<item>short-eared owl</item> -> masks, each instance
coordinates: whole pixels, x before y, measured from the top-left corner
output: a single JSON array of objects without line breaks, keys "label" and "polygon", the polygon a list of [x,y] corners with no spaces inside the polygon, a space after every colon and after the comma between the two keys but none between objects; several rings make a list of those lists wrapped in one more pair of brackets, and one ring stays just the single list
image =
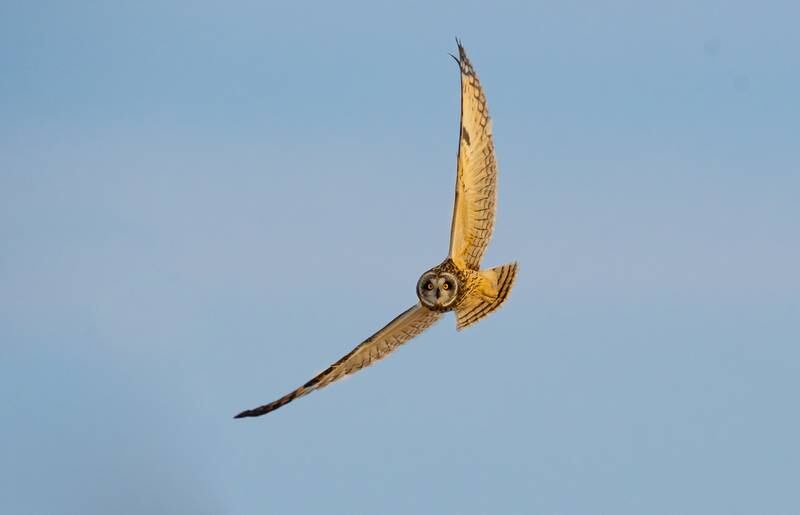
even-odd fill
[{"label": "short-eared owl", "polygon": [[462,45],[457,40],[459,56],[454,58],[459,64],[461,75],[461,112],[454,207],[451,231],[449,255],[443,262],[422,274],[416,286],[419,302],[401,314],[342,358],[302,386],[273,402],[238,414],[236,418],[259,416],[270,412],[300,397],[322,388],[379,360],[424,331],[449,311],[455,311],[458,330],[473,324],[498,308],[506,300],[512,287],[517,270],[516,263],[480,270],[480,263],[493,231],[496,197],[496,175],[497,171],[492,138],[492,126],[483,89]]}]

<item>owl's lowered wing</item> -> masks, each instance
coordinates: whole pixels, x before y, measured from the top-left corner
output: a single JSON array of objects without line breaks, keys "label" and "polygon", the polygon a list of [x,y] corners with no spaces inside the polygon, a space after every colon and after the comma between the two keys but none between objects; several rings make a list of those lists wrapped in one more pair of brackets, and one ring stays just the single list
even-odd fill
[{"label": "owl's lowered wing", "polygon": [[458,62],[461,74],[461,111],[454,212],[451,230],[450,257],[459,266],[475,270],[479,269],[482,257],[491,237],[494,223],[496,195],[496,165],[492,135],[492,127],[485,96],[478,78],[461,44],[457,41],[459,53]]},{"label": "owl's lowered wing", "polygon": [[346,355],[299,388],[280,398],[268,404],[238,414],[235,418],[254,417],[263,415],[281,407],[296,399],[330,384],[350,374],[354,373],[384,357],[434,324],[442,315],[421,305],[417,304],[397,317]]}]

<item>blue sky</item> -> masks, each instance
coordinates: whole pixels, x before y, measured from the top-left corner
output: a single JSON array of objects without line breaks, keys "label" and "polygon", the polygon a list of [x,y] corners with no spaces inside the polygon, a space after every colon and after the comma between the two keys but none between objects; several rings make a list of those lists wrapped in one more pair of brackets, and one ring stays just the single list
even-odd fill
[{"label": "blue sky", "polygon": [[[218,2],[6,2],[0,5],[0,399],[5,414],[0,432],[0,512],[42,514],[463,513],[625,514],[798,513],[800,321],[800,123],[799,8],[788,2],[560,2],[322,3]],[[492,113],[500,172],[497,229],[484,263],[520,262],[518,281],[506,307],[458,335],[451,316],[385,361],[261,419],[235,421],[230,417],[301,384],[414,302],[418,274],[442,260],[448,245],[457,134],[458,73],[451,59],[456,35],[462,39],[484,83]]]}]

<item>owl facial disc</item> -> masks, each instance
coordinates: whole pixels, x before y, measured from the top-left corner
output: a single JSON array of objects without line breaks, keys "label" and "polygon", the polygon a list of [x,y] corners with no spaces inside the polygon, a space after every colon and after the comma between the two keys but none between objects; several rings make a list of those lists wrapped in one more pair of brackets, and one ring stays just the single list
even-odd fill
[{"label": "owl facial disc", "polygon": [[439,272],[429,271],[422,275],[417,284],[417,295],[423,305],[431,309],[445,309],[453,305],[457,297],[458,289],[458,281],[455,275],[448,272]]}]

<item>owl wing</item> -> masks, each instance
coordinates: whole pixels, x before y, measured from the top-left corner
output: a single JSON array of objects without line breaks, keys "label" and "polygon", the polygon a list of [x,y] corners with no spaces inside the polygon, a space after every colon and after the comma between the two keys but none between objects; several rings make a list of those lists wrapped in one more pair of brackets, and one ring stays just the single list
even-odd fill
[{"label": "owl wing", "polygon": [[451,230],[450,257],[457,265],[478,271],[482,257],[491,237],[494,222],[496,195],[496,165],[492,135],[492,127],[484,91],[462,45],[457,41],[459,53],[458,62],[461,74],[461,110],[454,211]]},{"label": "owl wing", "polygon": [[442,315],[421,305],[417,304],[398,316],[383,328],[360,344],[349,353],[331,365],[325,370],[299,388],[272,402],[253,409],[241,412],[234,418],[254,417],[263,415],[281,407],[296,399],[330,384],[348,375],[356,372],[391,353],[400,346],[421,333],[436,322]]}]

